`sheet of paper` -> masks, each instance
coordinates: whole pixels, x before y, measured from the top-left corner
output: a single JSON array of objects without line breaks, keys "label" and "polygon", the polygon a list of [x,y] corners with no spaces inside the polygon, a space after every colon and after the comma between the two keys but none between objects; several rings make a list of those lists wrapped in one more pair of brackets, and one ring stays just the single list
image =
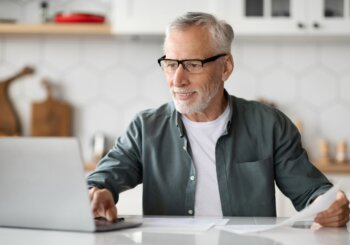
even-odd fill
[{"label": "sheet of paper", "polygon": [[223,226],[229,221],[228,219],[216,218],[199,217],[193,218],[181,218],[176,217],[172,218],[144,218],[142,228],[143,231],[152,231],[162,232],[166,231],[179,232],[183,231],[186,232],[201,231],[205,231],[215,226]]},{"label": "sheet of paper", "polygon": [[317,198],[313,203],[299,212],[295,215],[280,223],[273,225],[230,225],[221,227],[217,227],[217,229],[228,231],[240,234],[252,232],[260,232],[272,229],[283,226],[291,226],[294,222],[301,221],[310,221],[314,219],[318,213],[327,209],[336,199],[336,195],[339,190],[339,183],[334,186],[325,193]]},{"label": "sheet of paper", "polygon": [[216,227],[216,229],[222,230],[234,233],[241,234],[247,233],[260,232],[272,229],[278,226],[274,225],[227,225],[229,226]]}]

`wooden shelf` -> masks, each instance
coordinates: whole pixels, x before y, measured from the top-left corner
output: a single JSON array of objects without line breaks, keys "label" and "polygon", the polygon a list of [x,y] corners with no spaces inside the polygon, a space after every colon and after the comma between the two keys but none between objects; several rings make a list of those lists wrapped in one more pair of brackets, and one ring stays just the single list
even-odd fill
[{"label": "wooden shelf", "polygon": [[346,174],[350,174],[350,165],[330,165],[324,166],[320,165],[316,165],[316,167],[320,170],[325,173],[329,173]]},{"label": "wooden shelf", "polygon": [[350,174],[350,162],[349,162],[342,164],[341,164],[334,162],[333,161],[326,164],[320,164],[316,162],[318,161],[313,161],[316,167],[324,173],[328,173],[345,174]]},{"label": "wooden shelf", "polygon": [[48,24],[8,24],[2,23],[0,26],[0,34],[38,34],[61,35],[111,35],[111,28],[109,25],[101,24],[56,24],[52,23]]}]

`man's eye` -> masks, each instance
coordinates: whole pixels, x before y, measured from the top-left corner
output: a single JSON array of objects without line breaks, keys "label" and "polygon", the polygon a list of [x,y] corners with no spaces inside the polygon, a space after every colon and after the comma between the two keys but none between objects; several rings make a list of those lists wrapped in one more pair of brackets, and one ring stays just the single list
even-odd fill
[{"label": "man's eye", "polygon": [[170,63],[166,63],[166,67],[169,68],[173,69],[176,68],[177,68],[177,63],[175,62],[168,62]]},{"label": "man's eye", "polygon": [[191,63],[187,63],[187,67],[191,69],[194,69],[202,67],[201,66],[201,64],[199,63],[193,62],[189,62]]}]

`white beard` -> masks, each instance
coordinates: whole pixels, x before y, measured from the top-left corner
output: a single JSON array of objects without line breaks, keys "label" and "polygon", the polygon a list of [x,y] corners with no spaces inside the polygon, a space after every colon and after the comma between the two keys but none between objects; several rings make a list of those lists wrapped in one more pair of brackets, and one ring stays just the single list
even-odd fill
[{"label": "white beard", "polygon": [[[219,90],[220,85],[219,81],[212,90],[210,90],[208,95],[205,94],[201,91],[197,91],[198,95],[199,93],[199,98],[191,104],[185,101],[181,101],[177,100],[171,88],[170,92],[175,105],[176,110],[182,114],[190,114],[203,112],[209,105],[212,99],[215,97]],[[185,93],[188,91],[180,91]]]}]

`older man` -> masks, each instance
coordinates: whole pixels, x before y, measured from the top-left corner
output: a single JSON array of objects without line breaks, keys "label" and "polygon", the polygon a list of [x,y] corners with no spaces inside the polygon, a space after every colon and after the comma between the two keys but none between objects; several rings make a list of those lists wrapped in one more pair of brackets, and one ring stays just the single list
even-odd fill
[{"label": "older man", "polygon": [[[231,49],[233,34],[231,26],[209,14],[201,13],[188,13],[177,19],[168,27],[164,44],[164,56],[157,60],[164,72],[174,102],[163,105],[156,109],[148,110],[139,113],[130,124],[125,134],[118,139],[114,147],[101,161],[96,170],[88,178],[92,206],[95,216],[102,216],[113,221],[117,216],[116,204],[120,193],[143,182],[143,213],[149,215],[194,215],[227,216],[275,216],[275,183],[285,195],[289,197],[297,210],[301,210],[332,186],[325,176],[310,163],[300,141],[300,135],[289,119],[280,111],[255,102],[251,102],[229,95],[224,88],[224,83],[232,73],[234,65]],[[349,202],[341,191],[334,203],[328,210],[319,214],[314,220],[325,226],[343,226],[349,219]]]}]

